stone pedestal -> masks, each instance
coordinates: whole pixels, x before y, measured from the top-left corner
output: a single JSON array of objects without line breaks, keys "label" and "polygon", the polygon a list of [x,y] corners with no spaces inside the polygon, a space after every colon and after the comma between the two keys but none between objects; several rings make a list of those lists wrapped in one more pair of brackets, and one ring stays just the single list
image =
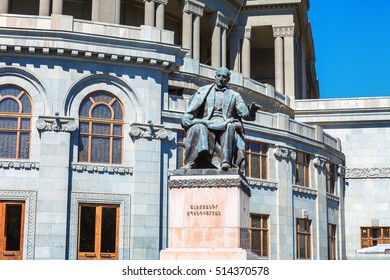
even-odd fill
[{"label": "stone pedestal", "polygon": [[249,205],[250,189],[244,177],[235,168],[226,172],[214,169],[195,169],[193,170],[176,170],[169,180],[170,193],[169,202],[169,247],[160,253],[160,258],[165,260],[172,259],[182,260],[187,259],[256,259],[257,255],[249,251],[250,246],[249,219]]}]

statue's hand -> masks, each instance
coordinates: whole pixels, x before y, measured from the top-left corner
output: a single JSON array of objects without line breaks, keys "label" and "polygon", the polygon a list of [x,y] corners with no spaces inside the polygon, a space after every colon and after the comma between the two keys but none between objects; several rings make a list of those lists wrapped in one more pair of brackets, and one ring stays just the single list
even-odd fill
[{"label": "statue's hand", "polygon": [[253,114],[257,112],[258,110],[262,108],[262,106],[254,102],[252,102],[248,107],[251,113]]}]

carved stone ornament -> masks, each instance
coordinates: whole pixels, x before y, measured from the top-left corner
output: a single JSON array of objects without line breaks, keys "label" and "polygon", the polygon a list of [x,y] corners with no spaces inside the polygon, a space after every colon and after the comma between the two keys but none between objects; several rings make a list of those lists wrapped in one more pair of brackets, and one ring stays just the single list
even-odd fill
[{"label": "carved stone ornament", "polygon": [[278,183],[269,181],[267,180],[258,179],[254,178],[247,178],[248,182],[248,184],[252,186],[253,187],[258,187],[272,189],[277,189],[278,187]]},{"label": "carved stone ornament", "polygon": [[317,194],[317,190],[311,189],[309,188],[296,185],[293,185],[293,191],[299,194],[303,194],[313,196],[315,196],[316,198]]},{"label": "carved stone ornament", "polygon": [[71,169],[76,172],[80,172],[99,173],[104,173],[126,175],[132,175],[133,173],[133,169],[132,167],[128,167],[109,165],[102,165],[88,164],[76,163],[72,163],[71,165]]},{"label": "carved stone ornament", "polygon": [[345,167],[340,165],[337,170],[337,173],[340,177],[345,178],[346,170],[346,168]]},{"label": "carved stone ornament", "polygon": [[296,158],[296,152],[290,148],[286,147],[284,147],[276,145],[273,151],[273,153],[276,158],[289,159],[295,160]]},{"label": "carved stone ornament", "polygon": [[58,113],[56,113],[55,116],[39,116],[38,120],[36,122],[36,128],[40,131],[44,131],[65,132],[72,132],[76,130],[78,126],[78,125],[74,119],[75,118],[65,117],[60,117]]},{"label": "carved stone ornament", "polygon": [[221,12],[217,11],[210,17],[211,25],[214,26],[218,26],[226,30],[229,28],[228,20]]},{"label": "carved stone ornament", "polygon": [[150,121],[149,120],[147,124],[141,123],[135,123],[131,124],[131,128],[129,132],[129,135],[134,138],[140,138],[153,139],[171,141],[175,138],[174,134],[172,130],[168,129],[161,125],[155,125]]},{"label": "carved stone ornament", "polygon": [[331,194],[327,193],[326,195],[327,199],[338,203],[340,202],[340,198],[338,196]]},{"label": "carved stone ornament", "polygon": [[37,162],[31,162],[16,160],[12,161],[0,161],[0,169],[13,169],[22,170],[20,169],[27,170],[39,170],[39,163]]},{"label": "carved stone ornament", "polygon": [[294,30],[295,26],[293,25],[289,26],[273,26],[273,36],[276,37],[290,37],[294,36]]},{"label": "carved stone ornament", "polygon": [[316,156],[313,161],[314,166],[319,169],[326,169],[327,167],[327,165],[328,159],[325,158],[321,156],[316,155]]},{"label": "carved stone ornament", "polygon": [[346,171],[345,178],[350,179],[377,179],[390,178],[390,167],[383,167],[379,168],[347,168]]},{"label": "carved stone ornament", "polygon": [[205,4],[197,1],[195,0],[182,0],[181,3],[183,13],[187,13],[192,14],[198,16],[203,16],[203,12],[205,7]]}]

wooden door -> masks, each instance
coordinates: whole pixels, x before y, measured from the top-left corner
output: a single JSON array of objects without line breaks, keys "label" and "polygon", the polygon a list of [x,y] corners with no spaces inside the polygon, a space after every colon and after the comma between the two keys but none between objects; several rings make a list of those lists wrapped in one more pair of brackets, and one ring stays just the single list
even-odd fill
[{"label": "wooden door", "polygon": [[6,201],[0,201],[0,260],[21,260],[23,257],[23,243],[24,221],[24,206],[25,206],[24,202]]},{"label": "wooden door", "polygon": [[79,219],[78,242],[78,260],[111,260],[118,259],[118,244],[119,222],[119,205],[109,205],[87,204],[79,204]]}]

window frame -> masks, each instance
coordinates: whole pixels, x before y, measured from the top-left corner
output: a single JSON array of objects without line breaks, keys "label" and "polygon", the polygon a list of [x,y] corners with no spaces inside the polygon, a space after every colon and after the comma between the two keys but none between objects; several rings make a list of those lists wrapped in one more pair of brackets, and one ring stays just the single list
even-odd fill
[{"label": "window frame", "polygon": [[[9,201],[0,201],[0,260],[23,260],[24,232],[25,210],[25,201]],[[6,222],[7,215],[6,214],[6,209],[7,205],[21,205],[21,215],[20,219],[19,238],[19,250],[7,250],[6,248],[7,244],[6,229],[7,220]]]},{"label": "window frame", "polygon": [[[123,164],[124,148],[124,127],[125,111],[123,105],[120,100],[113,94],[107,91],[102,90],[98,90],[90,93],[86,96],[80,104],[79,113],[79,145],[82,137],[86,137],[88,140],[87,160],[80,159],[81,155],[81,151],[79,146],[78,152],[78,162],[87,163],[115,164]],[[109,161],[95,161],[91,158],[93,157],[92,141],[97,138],[109,139]],[[92,113],[93,109],[99,105],[105,105],[110,109],[113,116],[111,119],[99,118],[93,118]],[[97,124],[102,124],[109,125],[110,134],[99,134],[92,131],[93,127]],[[114,139],[121,139],[120,156],[120,162],[113,162],[114,156]],[[99,94],[102,93],[112,97],[112,100],[108,103],[100,101],[96,101],[92,98],[95,95]],[[86,100],[90,100],[92,104],[88,111],[88,117],[81,116],[81,109],[83,105]],[[114,109],[110,106],[116,102],[119,103],[122,116],[120,120],[115,119]],[[114,130],[115,125],[121,125],[121,136],[115,135]],[[81,127],[82,123],[88,124],[88,132],[81,132]]]},{"label": "window frame", "polygon": [[[269,144],[252,140],[246,140],[245,143],[245,155],[246,159],[245,176],[251,178],[267,180],[269,175],[268,168],[269,167],[268,158]],[[252,177],[252,158],[255,156],[259,157],[259,177]],[[252,144],[259,145],[259,151],[261,152],[254,152],[251,148]],[[265,158],[265,168],[263,165],[263,158]],[[266,152],[264,154],[263,151],[263,147],[265,147]],[[264,168],[265,172],[262,172]]]},{"label": "window frame", "polygon": [[335,224],[328,223],[328,259],[331,260],[336,260],[337,258],[337,245],[336,240],[337,228]]},{"label": "window frame", "polygon": [[[374,226],[372,227],[362,227],[360,228],[360,232],[361,248],[363,248],[375,246],[379,244],[390,244],[390,227],[380,227]],[[372,237],[373,235],[372,231],[374,230],[379,230],[379,237]],[[363,237],[363,231],[367,229],[367,237]],[[384,236],[385,231],[387,231],[387,236]],[[367,246],[363,245],[366,241]],[[376,242],[376,244],[373,243]],[[386,241],[388,242],[383,242]]]},{"label": "window frame", "polygon": [[[312,221],[308,219],[302,218],[297,218],[296,221],[296,227],[297,247],[297,259],[305,259],[307,260],[312,259],[312,242],[311,237],[312,239],[312,232],[311,234],[312,229],[311,224]],[[304,237],[304,241],[305,243],[303,248],[305,252],[305,256],[301,256],[301,244],[300,237],[302,236]],[[304,228],[305,229],[301,230],[300,225],[300,221],[304,221]]]},{"label": "window frame", "polygon": [[[22,160],[30,159],[31,154],[32,128],[31,130],[32,122],[32,113],[34,109],[32,99],[28,92],[22,88],[16,85],[12,84],[4,84],[0,86],[0,102],[8,98],[13,100],[19,104],[19,113],[0,112],[0,119],[16,119],[17,125],[17,129],[4,129],[0,128],[0,133],[16,133],[16,144],[11,148],[15,148],[15,157],[13,158],[0,156],[1,159],[5,159]],[[21,138],[22,134],[28,134],[28,138],[27,149],[28,157],[20,157]],[[11,87],[20,90],[18,96],[6,95],[1,95],[1,89],[7,87]],[[31,109],[29,113],[23,113],[23,105],[20,99],[24,95],[26,95],[28,99],[30,108]],[[22,129],[22,119],[29,119],[29,129]]]},{"label": "window frame", "polygon": [[[310,166],[311,160],[311,154],[300,151],[296,151],[295,168],[295,185],[301,186],[303,187],[310,188],[310,174],[311,170]],[[299,166],[302,166],[304,171],[303,178],[303,182],[299,182],[300,177],[299,176]],[[301,163],[300,159],[299,155],[302,155],[304,160]]]},{"label": "window frame", "polygon": [[[99,260],[103,259],[114,260],[118,260],[119,254],[119,237],[120,215],[120,204],[88,203],[79,203],[78,210],[78,219],[77,242],[77,260]],[[101,230],[102,222],[102,208],[116,208],[116,219],[115,248],[115,252],[108,252],[110,253],[101,252],[101,248],[102,228]],[[80,251],[80,243],[81,235],[80,237],[81,227],[81,215],[82,213],[81,208],[84,207],[95,207],[95,219],[94,242],[94,252],[86,252]]]},{"label": "window frame", "polygon": [[[250,216],[250,247],[251,251],[257,254],[258,256],[263,257],[269,258],[270,246],[270,238],[269,219],[270,215],[266,214],[261,214],[251,213]],[[253,231],[259,231],[260,233],[260,240],[259,238],[260,250],[258,251],[254,251],[252,245],[254,241],[253,238]],[[253,217],[261,218],[260,219],[260,227],[254,227],[253,224]],[[264,237],[266,234],[266,248],[264,248],[265,242]],[[266,228],[262,227],[263,224],[264,226],[264,219],[266,223]]]}]

